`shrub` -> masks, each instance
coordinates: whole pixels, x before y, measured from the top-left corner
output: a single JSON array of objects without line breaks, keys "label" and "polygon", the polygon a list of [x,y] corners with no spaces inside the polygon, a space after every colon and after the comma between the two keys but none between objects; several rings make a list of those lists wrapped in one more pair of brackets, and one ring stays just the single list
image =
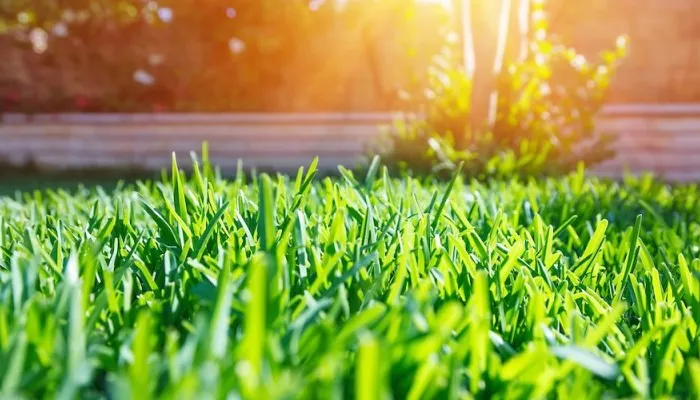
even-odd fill
[{"label": "shrub", "polygon": [[454,167],[460,160],[465,162],[465,173],[478,177],[551,174],[563,173],[574,169],[579,162],[591,165],[604,160],[613,154],[609,146],[613,138],[609,133],[595,131],[595,118],[604,100],[614,74],[626,53],[627,38],[620,36],[614,49],[603,52],[598,61],[591,61],[547,32],[547,23],[542,2],[538,2],[532,10],[533,22],[536,30],[530,42],[530,51],[522,61],[510,62],[499,77],[497,89],[499,99],[495,123],[486,130],[476,129],[468,124],[471,108],[470,101],[472,82],[456,60],[455,46],[449,42],[428,71],[428,86],[420,91],[413,91],[408,98],[421,107],[422,116],[401,115],[389,129],[382,151],[386,160],[400,168],[408,168],[416,172],[425,172]]}]

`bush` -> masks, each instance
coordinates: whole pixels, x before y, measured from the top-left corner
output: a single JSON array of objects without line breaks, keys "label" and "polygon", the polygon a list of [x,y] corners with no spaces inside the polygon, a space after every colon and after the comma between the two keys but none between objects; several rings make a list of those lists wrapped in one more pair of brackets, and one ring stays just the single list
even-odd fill
[{"label": "bush", "polygon": [[382,151],[385,160],[401,169],[407,168],[417,172],[433,172],[445,168],[453,168],[460,160],[465,163],[464,173],[477,177],[554,174],[570,172],[580,161],[590,166],[614,155],[609,146],[613,138],[610,134],[595,131],[595,118],[604,100],[614,74],[626,53],[626,37],[619,37],[614,49],[602,53],[600,60],[592,62],[548,33],[543,2],[538,2],[532,12],[534,26],[538,28],[530,44],[530,51],[524,60],[510,63],[500,76],[498,86],[499,102],[495,123],[486,131],[469,126],[471,89],[472,83],[458,64],[454,47],[449,43],[428,72],[428,86],[420,91],[413,91],[408,97],[411,102],[420,104],[422,115],[401,115],[389,129]]}]

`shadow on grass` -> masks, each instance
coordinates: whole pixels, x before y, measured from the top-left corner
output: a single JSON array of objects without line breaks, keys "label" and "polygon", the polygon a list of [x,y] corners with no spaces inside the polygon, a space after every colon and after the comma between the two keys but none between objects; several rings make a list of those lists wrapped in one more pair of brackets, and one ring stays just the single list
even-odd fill
[{"label": "shadow on grass", "polygon": [[57,171],[52,171],[38,167],[32,164],[28,164],[20,166],[12,165],[0,162],[0,196],[14,195],[17,191],[26,192],[37,190],[55,189],[74,190],[82,186],[89,187],[100,186],[106,189],[113,189],[120,181],[128,183],[146,179],[157,179],[160,175],[151,171],[130,168],[126,169],[102,168],[76,169]]}]

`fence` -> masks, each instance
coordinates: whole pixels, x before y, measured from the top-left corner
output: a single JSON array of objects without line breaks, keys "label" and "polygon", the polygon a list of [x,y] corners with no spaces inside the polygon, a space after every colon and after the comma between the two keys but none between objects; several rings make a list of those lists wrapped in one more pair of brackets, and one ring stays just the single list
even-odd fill
[{"label": "fence", "polygon": [[[226,172],[234,171],[240,158],[247,167],[267,168],[289,172],[309,163],[315,156],[319,156],[319,168],[325,171],[334,171],[339,164],[352,167],[365,162],[363,155],[366,147],[379,136],[378,125],[390,123],[392,115],[384,113],[343,114],[83,114],[5,115],[0,126],[0,160],[19,165],[31,162],[45,169],[98,168],[129,168],[153,170],[168,167],[173,150],[184,167],[188,164],[190,151],[199,151],[202,141],[208,141],[211,160]],[[610,105],[602,112],[598,126],[603,130],[618,134],[616,158],[601,165],[591,172],[608,177],[620,177],[624,172],[639,173],[648,171],[671,181],[700,181],[700,109],[700,105]]]}]

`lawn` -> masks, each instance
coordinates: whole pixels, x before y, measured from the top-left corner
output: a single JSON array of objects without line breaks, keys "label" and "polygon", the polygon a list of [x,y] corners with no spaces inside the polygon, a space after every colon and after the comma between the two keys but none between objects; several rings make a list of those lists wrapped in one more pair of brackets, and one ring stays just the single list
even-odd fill
[{"label": "lawn", "polygon": [[184,398],[188,399],[405,398],[607,398],[700,396],[700,260],[700,196],[695,185],[666,186],[649,178],[610,182],[587,177],[581,171],[561,179],[480,183],[455,178],[448,182],[391,177],[376,163],[362,176],[341,168],[339,178],[316,178],[313,164],[295,177],[261,175],[224,180],[205,161],[186,177],[175,168],[167,179],[101,189],[49,190],[0,200],[0,392],[3,398]]}]

